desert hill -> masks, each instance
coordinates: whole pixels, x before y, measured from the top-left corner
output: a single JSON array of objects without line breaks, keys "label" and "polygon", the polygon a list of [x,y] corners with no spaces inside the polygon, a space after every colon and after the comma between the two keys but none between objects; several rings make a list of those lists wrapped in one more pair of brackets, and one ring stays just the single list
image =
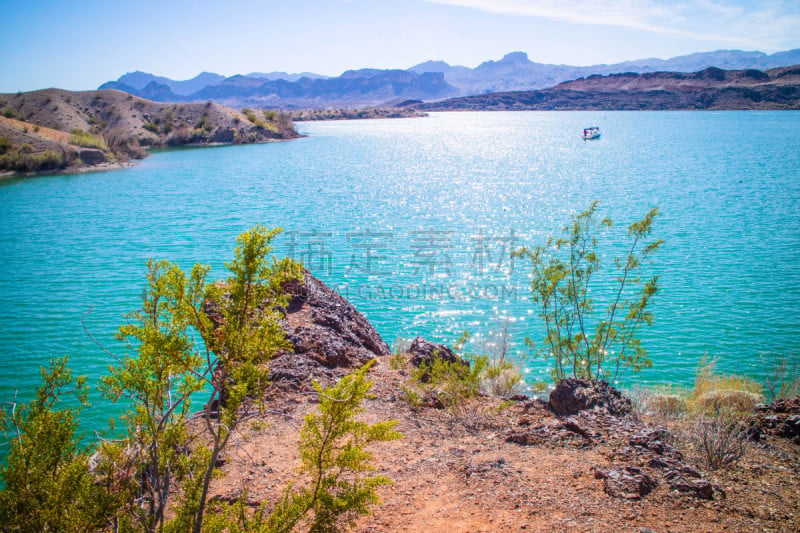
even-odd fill
[{"label": "desert hill", "polygon": [[[215,103],[175,104],[158,103],[115,90],[105,90],[74,92],[56,89],[47,89],[25,93],[0,94],[0,113],[4,119],[0,124],[0,139],[4,139],[0,148],[0,170],[28,172],[61,169],[82,169],[100,163],[119,163],[146,156],[145,148],[190,145],[251,143],[293,138],[297,136],[289,117],[275,112],[257,113],[246,109],[239,111]],[[43,157],[48,152],[46,164],[37,165],[37,158]]]}]

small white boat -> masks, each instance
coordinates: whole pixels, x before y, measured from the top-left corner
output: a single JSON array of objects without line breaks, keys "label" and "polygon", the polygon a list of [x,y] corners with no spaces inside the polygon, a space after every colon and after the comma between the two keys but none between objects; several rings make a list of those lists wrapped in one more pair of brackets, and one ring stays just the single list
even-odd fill
[{"label": "small white boat", "polygon": [[600,134],[599,127],[587,127],[589,128],[584,128],[583,133],[583,140],[591,140],[599,138]]}]

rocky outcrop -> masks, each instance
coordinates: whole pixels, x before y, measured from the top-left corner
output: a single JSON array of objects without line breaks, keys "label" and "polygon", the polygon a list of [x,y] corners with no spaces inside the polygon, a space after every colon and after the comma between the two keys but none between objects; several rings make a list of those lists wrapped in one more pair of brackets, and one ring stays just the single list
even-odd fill
[{"label": "rocky outcrop", "polygon": [[292,282],[284,286],[284,290],[291,295],[291,299],[284,311],[285,318],[280,323],[293,347],[293,353],[281,353],[271,362],[271,376],[274,382],[296,388],[308,383],[313,379],[329,379],[361,366],[373,358],[390,354],[389,347],[363,315],[345,299],[315,277],[306,268],[302,282]]},{"label": "rocky outcrop", "polygon": [[[781,399],[769,405],[757,405],[748,433],[750,440],[759,440],[763,432],[790,440],[795,444],[800,445],[800,397],[789,399]],[[758,435],[758,438],[752,438],[752,435]]]},{"label": "rocky outcrop", "polygon": [[106,158],[105,155],[100,149],[82,148],[79,153],[80,160],[87,165],[94,165],[106,162]]},{"label": "rocky outcrop", "polygon": [[604,407],[613,415],[622,415],[631,412],[631,401],[625,397],[616,389],[604,381],[572,379],[565,379],[558,382],[550,395],[549,406],[554,413],[561,416],[577,414],[578,412],[596,407]]},{"label": "rocky outcrop", "polygon": [[443,344],[435,343],[427,340],[421,337],[416,337],[412,342],[408,352],[410,356],[410,361],[414,366],[418,367],[424,363],[427,365],[431,365],[434,359],[441,359],[453,363],[458,361],[463,363],[463,360],[454,353],[451,348]]},{"label": "rocky outcrop", "polygon": [[[506,441],[528,446],[569,446],[583,449],[603,446],[612,449],[613,464],[595,469],[596,478],[604,480],[604,489],[611,497],[634,499],[643,498],[658,485],[657,479],[662,479],[671,491],[701,499],[713,499],[714,488],[696,469],[686,463],[680,451],[671,444],[672,436],[665,428],[646,425],[631,414],[631,401],[605,382],[569,379],[560,381],[552,392],[548,403],[532,401],[524,406],[528,414],[506,433]],[[533,423],[531,416],[538,419],[538,423]]]},{"label": "rocky outcrop", "polygon": [[632,466],[624,466],[608,469],[595,469],[595,477],[604,480],[604,491],[611,496],[620,498],[631,499],[638,499],[643,497],[650,493],[657,485],[653,479],[640,469]]}]

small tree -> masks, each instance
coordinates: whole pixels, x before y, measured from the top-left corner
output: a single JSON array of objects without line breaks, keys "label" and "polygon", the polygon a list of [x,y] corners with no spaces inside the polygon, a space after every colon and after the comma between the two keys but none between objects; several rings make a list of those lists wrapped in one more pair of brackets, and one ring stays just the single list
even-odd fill
[{"label": "small tree", "polygon": [[225,264],[232,274],[224,283],[211,285],[207,288],[205,305],[218,316],[218,328],[196,301],[189,301],[183,309],[190,322],[201,334],[205,342],[207,367],[213,370],[213,376],[209,381],[211,394],[203,419],[211,439],[210,458],[204,471],[192,527],[195,533],[201,531],[209,485],[219,456],[239,424],[259,403],[268,384],[269,373],[266,363],[280,350],[292,350],[278,321],[282,317],[277,309],[288,304],[288,296],[282,289],[285,283],[302,278],[301,266],[289,258],[268,260],[272,250],[271,241],[281,230],[269,231],[260,224],[238,236],[233,261]]},{"label": "small tree", "polygon": [[[132,502],[135,519],[146,531],[201,531],[209,487],[219,457],[241,421],[247,418],[259,402],[268,383],[268,369],[265,364],[280,349],[292,349],[278,323],[280,314],[277,308],[289,302],[282,290],[284,283],[301,277],[300,265],[289,259],[270,259],[271,241],[281,230],[269,231],[259,224],[238,237],[233,261],[226,264],[232,274],[225,282],[213,284],[207,282],[209,267],[196,264],[188,277],[177,265],[162,261],[149,261],[142,309],[128,316],[133,322],[121,327],[118,337],[129,342],[136,355],[124,357],[103,382],[104,394],[113,400],[126,398],[134,402],[125,415],[129,434],[123,451],[106,450],[117,458],[129,457],[135,473]],[[208,434],[209,445],[193,444],[189,455],[189,435],[186,428],[191,396],[205,387],[211,395],[201,417]],[[164,512],[169,494],[176,485],[181,485],[183,496],[171,523],[165,523]],[[199,332],[204,342],[197,347],[188,336],[190,326]]]},{"label": "small tree", "polygon": [[[564,237],[558,238],[550,237],[544,245],[517,250],[512,254],[516,257],[527,257],[532,263],[532,299],[541,305],[541,317],[545,325],[544,354],[554,358],[553,377],[558,380],[571,376],[588,379],[598,379],[617,376],[621,368],[630,368],[637,371],[652,365],[637,335],[641,326],[651,324],[654,316],[648,307],[651,297],[658,291],[658,275],[645,279],[641,268],[664,241],[643,242],[651,233],[653,221],[660,212],[654,207],[640,220],[628,225],[627,233],[631,243],[626,256],[614,260],[618,275],[604,317],[596,318],[593,289],[594,274],[601,268],[598,235],[602,230],[614,227],[610,218],[596,219],[598,202],[594,201],[586,211],[574,216],[571,223],[563,228]],[[534,342],[526,338],[527,343],[532,347]]]},{"label": "small tree", "polygon": [[67,357],[51,359],[49,368],[40,370],[42,383],[31,403],[7,404],[0,412],[0,430],[8,441],[9,450],[5,465],[0,466],[0,477],[5,481],[5,489],[0,492],[0,523],[3,531],[26,532],[57,531],[90,531],[102,528],[109,523],[118,503],[102,485],[96,483],[88,468],[91,449],[80,445],[80,436],[76,434],[79,413],[87,404],[88,389],[84,377],[73,378],[67,366]]},{"label": "small tree", "polygon": [[190,459],[187,452],[189,437],[186,426],[191,405],[190,396],[203,388],[201,359],[187,334],[188,320],[182,308],[202,304],[208,267],[196,266],[189,279],[178,266],[165,261],[149,260],[148,264],[147,285],[143,293],[143,307],[127,316],[133,321],[120,327],[117,337],[128,342],[135,354],[120,359],[118,366],[110,366],[110,375],[102,379],[101,388],[105,396],[115,402],[123,397],[133,403],[121,418],[126,422],[128,435],[118,454],[106,447],[103,455],[126,458],[135,474],[128,488],[131,492],[131,513],[143,531],[162,531],[165,520],[164,513],[170,493],[190,472]]}]

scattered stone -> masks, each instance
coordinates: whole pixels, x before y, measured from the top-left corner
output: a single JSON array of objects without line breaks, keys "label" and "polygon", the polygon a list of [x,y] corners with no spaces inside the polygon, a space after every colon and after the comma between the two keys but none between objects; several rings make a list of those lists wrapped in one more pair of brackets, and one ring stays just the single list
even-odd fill
[{"label": "scattered stone", "polygon": [[776,435],[789,439],[793,439],[796,437],[800,437],[800,415],[793,415],[786,418],[776,429]]},{"label": "scattered stone", "polygon": [[629,443],[636,448],[647,450],[659,456],[665,456],[673,459],[678,462],[683,460],[682,454],[675,448],[663,441],[670,435],[667,430],[663,428],[645,428],[632,435],[629,439]]},{"label": "scattered stone", "polygon": [[665,473],[665,479],[667,479],[670,489],[678,492],[685,493],[698,498],[709,500],[713,500],[713,486],[706,480],[688,477],[674,470],[670,470]]},{"label": "scattered stone", "polygon": [[791,399],[782,399],[768,405],[760,405],[756,407],[751,421],[752,427],[758,428],[762,434],[759,435],[759,441],[764,433],[770,434],[790,440],[796,444],[800,444],[800,397],[796,397]]},{"label": "scattered stone", "polygon": [[746,434],[746,440],[750,442],[760,442],[762,433],[760,428],[756,426],[752,426],[747,429]]},{"label": "scattered stone", "polygon": [[601,380],[564,379],[558,382],[550,395],[549,406],[554,413],[560,416],[564,416],[576,414],[581,411],[597,407],[602,407],[612,414],[621,416],[632,411],[631,401],[620,393],[616,388]]},{"label": "scattered stone", "polygon": [[614,467],[607,470],[597,468],[595,471],[595,478],[604,480],[604,491],[612,497],[630,499],[639,499],[647,495],[657,486],[656,482],[643,471],[638,468],[630,466]]},{"label": "scattered stone", "polygon": [[494,470],[502,470],[506,463],[505,458],[500,458],[494,461],[490,461],[474,464],[467,464],[463,470],[466,478],[470,478],[472,475],[485,473]]}]

